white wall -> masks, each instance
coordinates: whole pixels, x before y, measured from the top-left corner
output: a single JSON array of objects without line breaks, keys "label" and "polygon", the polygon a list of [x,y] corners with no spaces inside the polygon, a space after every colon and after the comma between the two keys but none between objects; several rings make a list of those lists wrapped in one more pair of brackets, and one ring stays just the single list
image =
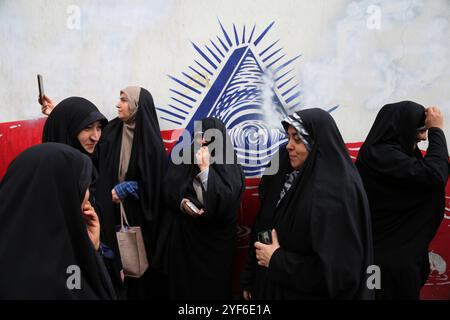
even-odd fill
[{"label": "white wall", "polygon": [[[448,58],[450,51],[450,32],[449,27],[450,1],[444,0],[351,1],[339,0],[229,0],[225,1],[211,0],[92,1],[84,0],[0,0],[0,40],[2,44],[0,59],[0,122],[41,117],[37,98],[36,73],[44,74],[46,92],[57,101],[72,95],[84,96],[92,101],[111,119],[114,115],[114,107],[121,88],[133,84],[140,85],[152,92],[157,105],[164,108],[171,101],[169,89],[175,85],[166,75],[178,76],[199,57],[190,41],[203,45],[222,33],[217,18],[232,35],[234,22],[240,33],[244,24],[247,28],[247,35],[254,23],[258,34],[274,20],[274,25],[264,40],[267,45],[277,40],[289,58],[302,54],[293,64],[302,92],[300,99],[302,106],[329,108],[336,105],[341,106],[332,113],[347,142],[363,141],[380,107],[386,103],[407,99],[414,100],[425,105],[436,105],[444,109],[447,123],[450,121],[450,64]],[[167,129],[174,125],[161,121],[162,128]],[[72,5],[80,10],[79,21]],[[450,123],[445,130],[449,134]]]}]

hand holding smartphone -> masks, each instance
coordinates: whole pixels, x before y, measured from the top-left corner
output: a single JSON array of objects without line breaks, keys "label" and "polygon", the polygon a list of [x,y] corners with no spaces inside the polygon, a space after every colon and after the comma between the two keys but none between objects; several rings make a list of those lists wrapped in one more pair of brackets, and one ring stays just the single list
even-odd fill
[{"label": "hand holding smartphone", "polygon": [[39,93],[39,101],[42,105],[43,104],[44,94],[45,94],[44,91],[43,79],[42,75],[38,74],[37,77]]},{"label": "hand holding smartphone", "polygon": [[204,213],[203,209],[200,209],[193,203],[188,199],[183,199],[182,204],[183,211],[190,215],[194,217],[197,217]]},{"label": "hand holding smartphone", "polygon": [[39,96],[38,101],[40,105],[41,103],[41,111],[44,115],[49,116],[55,106],[54,102],[47,96],[45,95],[42,75],[38,74],[37,76],[38,84]]},{"label": "hand holding smartphone", "polygon": [[199,210],[192,202],[188,201],[187,200],[186,205],[196,214],[200,213],[199,212]]}]

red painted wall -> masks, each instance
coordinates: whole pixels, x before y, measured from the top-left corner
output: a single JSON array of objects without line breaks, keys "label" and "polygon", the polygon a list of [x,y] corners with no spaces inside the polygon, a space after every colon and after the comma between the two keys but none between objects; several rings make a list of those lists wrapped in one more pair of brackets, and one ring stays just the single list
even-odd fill
[{"label": "red painted wall", "polygon": [[[446,265],[446,261],[450,264],[450,213],[449,213],[443,221],[436,237],[430,246],[430,251],[433,252],[432,267],[432,271],[427,283],[424,287],[421,295],[422,299],[450,299],[450,265]],[[0,179],[2,178],[10,162],[23,150],[32,145],[40,143],[45,118],[41,119],[0,123]],[[236,246],[236,255],[233,282],[234,292],[239,293],[239,274],[245,262],[249,240],[250,230],[256,215],[259,209],[258,190],[259,179],[246,179],[246,189],[238,218],[239,227],[238,232],[238,238]],[[168,153],[173,146],[182,130],[176,131],[169,130],[160,132],[165,143]],[[347,148],[352,159],[355,160],[359,150],[361,143],[348,143]],[[450,211],[450,184],[447,184],[446,201],[446,214]]]},{"label": "red painted wall", "polygon": [[10,162],[21,152],[28,147],[41,142],[43,126],[45,122],[45,117],[40,119],[23,121],[17,121],[4,123],[0,123],[0,179],[2,178]]}]

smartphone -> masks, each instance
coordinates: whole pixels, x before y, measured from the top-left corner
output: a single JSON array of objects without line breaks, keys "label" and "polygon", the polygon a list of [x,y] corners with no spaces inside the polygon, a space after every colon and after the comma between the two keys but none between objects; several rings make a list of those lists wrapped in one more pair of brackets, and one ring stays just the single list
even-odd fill
[{"label": "smartphone", "polygon": [[258,241],[264,244],[272,244],[272,241],[271,230],[266,230],[257,233],[257,241]]},{"label": "smartphone", "polygon": [[186,205],[196,214],[200,213],[199,212],[199,210],[192,202],[188,201],[187,200]]},{"label": "smartphone", "polygon": [[44,92],[43,79],[42,75],[38,74],[37,76],[38,84],[39,94],[39,98],[42,104],[42,102],[44,96]]}]

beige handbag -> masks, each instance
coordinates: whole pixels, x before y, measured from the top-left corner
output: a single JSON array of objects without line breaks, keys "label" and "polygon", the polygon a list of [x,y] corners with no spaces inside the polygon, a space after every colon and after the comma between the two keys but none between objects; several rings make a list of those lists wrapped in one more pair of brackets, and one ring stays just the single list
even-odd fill
[{"label": "beige handbag", "polygon": [[148,268],[148,263],[141,227],[131,227],[128,222],[122,202],[120,203],[121,219],[121,226],[120,230],[116,232],[121,259],[122,264],[125,276],[135,278],[140,278]]}]

